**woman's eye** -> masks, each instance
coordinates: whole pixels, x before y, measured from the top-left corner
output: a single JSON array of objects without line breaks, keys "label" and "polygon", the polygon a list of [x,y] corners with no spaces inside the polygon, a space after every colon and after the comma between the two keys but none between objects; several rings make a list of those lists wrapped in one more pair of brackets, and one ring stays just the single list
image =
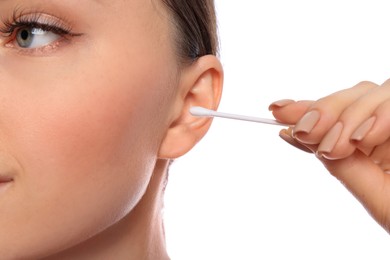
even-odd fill
[{"label": "woman's eye", "polygon": [[60,35],[55,33],[51,31],[47,31],[43,29],[34,27],[24,27],[16,31],[16,34],[14,42],[18,47],[28,49],[33,49],[43,47],[47,45],[49,45],[56,41],[58,41],[61,37]]}]

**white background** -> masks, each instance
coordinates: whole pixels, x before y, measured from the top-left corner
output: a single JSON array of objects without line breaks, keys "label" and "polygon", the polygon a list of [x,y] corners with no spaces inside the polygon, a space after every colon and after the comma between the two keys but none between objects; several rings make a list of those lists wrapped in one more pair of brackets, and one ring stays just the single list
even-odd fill
[{"label": "white background", "polygon": [[[390,237],[366,212],[362,206],[322,166],[313,155],[306,154],[291,147],[278,137],[279,127],[220,119],[215,119],[207,136],[189,153],[175,162],[172,167],[166,197],[165,217],[168,249],[172,259],[385,259],[390,259]],[[219,111],[266,117],[272,117],[267,109],[269,104],[275,100],[287,98],[298,99],[317,99],[340,89],[350,87],[364,79],[380,83],[390,77],[390,17],[387,1],[364,0],[344,1],[274,0],[270,1],[248,0],[233,1],[216,0],[221,42],[221,60],[225,69],[224,93]]]}]

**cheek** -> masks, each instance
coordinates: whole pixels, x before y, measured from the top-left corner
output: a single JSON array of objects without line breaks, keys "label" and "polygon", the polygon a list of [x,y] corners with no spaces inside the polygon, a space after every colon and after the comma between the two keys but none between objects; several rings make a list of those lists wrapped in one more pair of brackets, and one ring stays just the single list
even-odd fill
[{"label": "cheek", "polygon": [[[147,138],[158,126],[158,122],[151,120],[150,111],[155,110],[150,106],[143,111],[140,108],[149,95],[149,91],[145,91],[136,82],[131,86],[123,76],[115,80],[111,77],[107,78],[95,78],[87,75],[86,77],[77,79],[71,82],[64,81],[54,86],[51,91],[31,96],[27,99],[19,99],[21,104],[9,110],[16,111],[22,109],[19,113],[21,116],[17,118],[14,125],[21,124],[22,128],[13,127],[11,135],[14,135],[16,142],[15,147],[22,148],[18,152],[20,161],[28,171],[40,172],[41,177],[43,173],[52,175],[51,170],[58,173],[64,169],[69,174],[81,172],[85,175],[96,174],[97,166],[101,171],[106,167],[116,166],[119,162],[129,164],[133,157],[146,156],[156,144],[156,140]],[[146,82],[147,85],[155,82]]]},{"label": "cheek", "polygon": [[[12,233],[15,237],[39,232],[37,242],[58,240],[58,233],[64,244],[73,244],[75,237],[81,238],[97,232],[119,219],[131,210],[143,194],[153,170],[159,143],[163,135],[162,130],[166,100],[162,77],[152,77],[138,73],[119,73],[95,66],[91,68],[91,74],[86,72],[70,81],[54,82],[40,86],[36,82],[37,90],[31,92],[24,90],[24,94],[2,103],[2,119],[7,123],[2,132],[3,137],[6,137],[9,149],[23,169],[18,177],[14,191],[15,196],[11,199],[13,206],[9,212]],[[29,225],[26,225],[26,216],[29,216]],[[0,244],[7,245],[0,240]]]}]

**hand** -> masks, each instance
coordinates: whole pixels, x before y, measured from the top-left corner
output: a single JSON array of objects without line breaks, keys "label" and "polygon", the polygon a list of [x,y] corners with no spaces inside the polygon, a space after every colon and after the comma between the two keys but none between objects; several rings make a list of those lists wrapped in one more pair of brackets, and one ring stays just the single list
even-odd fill
[{"label": "hand", "polygon": [[390,168],[390,80],[379,86],[370,82],[363,82],[351,88],[340,91],[316,101],[300,101],[284,100],[273,103],[270,108],[276,119],[284,123],[296,126],[280,132],[280,136],[285,140],[301,149],[314,152],[323,163],[330,173],[340,180],[357,198],[371,214],[386,230],[390,233],[390,177],[388,173]]}]

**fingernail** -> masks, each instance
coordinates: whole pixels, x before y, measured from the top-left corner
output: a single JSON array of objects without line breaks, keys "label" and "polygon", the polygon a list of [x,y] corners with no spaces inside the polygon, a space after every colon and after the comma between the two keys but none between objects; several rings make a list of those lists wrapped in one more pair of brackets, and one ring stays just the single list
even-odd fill
[{"label": "fingernail", "polygon": [[327,153],[333,152],[332,151],[336,145],[341,135],[343,129],[343,125],[340,121],[334,125],[321,142],[318,148],[317,155],[318,156],[320,157]]},{"label": "fingernail", "polygon": [[296,125],[294,128],[294,135],[296,135],[298,133],[310,133],[318,122],[320,118],[320,114],[318,111],[314,110],[305,114],[301,119]]},{"label": "fingernail", "polygon": [[281,138],[286,142],[291,145],[305,152],[312,153],[313,153],[310,149],[299,143],[293,138],[292,138],[290,134],[288,134],[288,131],[284,129],[285,130],[281,130],[279,134],[280,138]]},{"label": "fingernail", "polygon": [[373,116],[360,125],[351,136],[351,140],[356,141],[362,141],[365,136],[366,136],[373,126],[376,120],[376,117]]},{"label": "fingernail", "polygon": [[276,101],[271,104],[268,109],[270,110],[268,111],[271,111],[275,109],[276,108],[281,108],[290,104],[294,103],[296,101],[289,99],[281,99],[283,100]]}]

